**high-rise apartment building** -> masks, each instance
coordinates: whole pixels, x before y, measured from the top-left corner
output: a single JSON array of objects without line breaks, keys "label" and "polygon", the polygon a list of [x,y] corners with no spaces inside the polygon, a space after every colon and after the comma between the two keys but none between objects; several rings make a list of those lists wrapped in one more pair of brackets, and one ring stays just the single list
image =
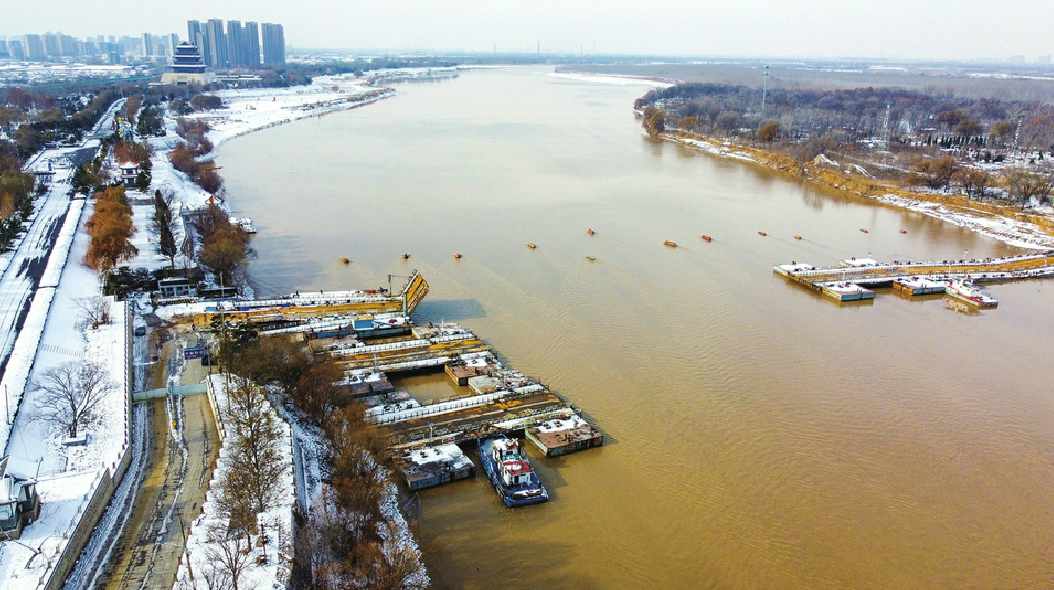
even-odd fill
[{"label": "high-rise apartment building", "polygon": [[76,39],[69,35],[64,35],[60,33],[57,35],[59,48],[59,55],[64,56],[75,56],[80,54],[80,44]]},{"label": "high-rise apartment building", "polygon": [[26,59],[26,55],[21,41],[13,39],[8,41],[8,51],[11,58],[17,60],[21,61]]},{"label": "high-rise apartment building", "polygon": [[246,45],[247,43],[248,60],[246,66],[255,68],[259,66],[261,62],[260,35],[258,22],[245,22],[245,33],[247,38]]},{"label": "high-rise apartment building", "polygon": [[285,45],[283,28],[281,24],[263,23],[261,26],[261,32],[263,56],[263,65],[281,64],[285,63]]},{"label": "high-rise apartment building", "polygon": [[4,38],[0,38],[0,57],[9,57],[9,51],[7,41],[5,36]]},{"label": "high-rise apartment building", "polygon": [[226,36],[223,29],[223,22],[219,19],[208,19],[206,26],[209,53],[211,64],[208,60],[206,64],[218,68],[225,67],[229,67],[230,62],[228,56],[228,50]]},{"label": "high-rise apartment building", "polygon": [[227,52],[230,67],[237,67],[244,66],[243,37],[240,21],[230,19],[227,23],[227,30],[226,34],[227,40]]},{"label": "high-rise apartment building", "polygon": [[142,49],[142,54],[145,56],[151,56],[155,53],[153,51],[154,45],[151,33],[143,33],[141,37]]},{"label": "high-rise apartment building", "polygon": [[46,56],[43,40],[41,35],[31,34],[24,35],[26,59],[30,61],[41,61],[45,60]]},{"label": "high-rise apartment building", "polygon": [[44,53],[45,57],[57,57],[61,55],[59,47],[58,36],[49,32],[43,35]]}]

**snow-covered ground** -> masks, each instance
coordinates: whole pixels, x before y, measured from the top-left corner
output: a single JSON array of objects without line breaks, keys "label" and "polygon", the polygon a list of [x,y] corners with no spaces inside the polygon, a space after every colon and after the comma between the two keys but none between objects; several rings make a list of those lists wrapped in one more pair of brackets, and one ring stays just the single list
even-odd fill
[{"label": "snow-covered ground", "polygon": [[217,110],[187,116],[187,120],[206,120],[210,126],[208,137],[216,147],[230,139],[247,133],[304,118],[357,107],[394,95],[394,90],[367,86],[367,80],[350,75],[317,77],[310,85],[286,88],[235,89],[216,92],[224,101],[225,107]]},{"label": "snow-covered ground", "polygon": [[[265,402],[268,411],[274,412],[282,433],[278,445],[285,468],[274,507],[257,516],[260,533],[268,535],[268,543],[260,545],[257,535],[253,535],[245,567],[238,581],[240,588],[282,588],[289,582],[293,553],[292,542],[294,505],[296,501],[296,487],[294,482],[292,432],[269,402]],[[231,454],[231,433],[227,432],[221,411],[217,417],[222,434],[219,455],[201,516],[191,524],[188,534],[185,557],[177,573],[176,589],[211,588],[205,580],[217,569],[223,570],[216,556],[223,553],[222,544],[226,542],[227,522],[218,512],[217,485],[234,466]],[[218,408],[227,407],[227,393],[224,375],[211,375],[209,379],[209,388]],[[187,568],[187,562],[195,573],[193,579]]]},{"label": "snow-covered ground", "polygon": [[643,85],[661,88],[669,87],[673,85],[671,82],[643,76],[619,75],[610,75],[583,73],[575,73],[553,72],[548,76],[565,79],[584,81],[599,83],[621,85]]},{"label": "snow-covered ground", "polygon": [[996,217],[980,212],[972,214],[957,207],[955,211],[940,203],[908,199],[891,194],[875,197],[877,201],[911,210],[956,225],[998,240],[1015,247],[1037,249],[1054,248],[1054,237],[1047,234],[1034,224],[1020,221],[1005,217]]},{"label": "snow-covered ground", "polygon": [[[127,434],[128,391],[124,304],[111,303],[111,322],[93,330],[86,327],[81,302],[100,293],[100,281],[96,272],[80,263],[88,248],[88,235],[77,230],[90,215],[91,207],[81,200],[67,201],[69,211],[57,233],[23,326],[14,345],[3,379],[12,404],[20,409],[10,430],[0,430],[6,453],[22,463],[38,464],[41,478],[38,489],[44,508],[41,518],[26,528],[20,543],[44,548],[47,558],[26,571],[20,564],[24,563],[18,543],[6,542],[0,552],[0,579],[5,589],[33,588],[51,575],[56,556],[62,552],[107,469],[112,474],[128,445]],[[70,360],[97,362],[107,370],[116,387],[102,401],[98,420],[81,431],[87,434],[88,445],[65,447],[59,442],[66,436],[56,424],[33,420],[39,406],[39,391],[33,384],[44,371]]]}]

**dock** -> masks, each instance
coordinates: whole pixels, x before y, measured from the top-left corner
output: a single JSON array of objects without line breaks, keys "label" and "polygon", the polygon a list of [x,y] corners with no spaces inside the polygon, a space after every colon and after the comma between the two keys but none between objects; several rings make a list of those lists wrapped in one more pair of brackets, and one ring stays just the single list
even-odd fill
[{"label": "dock", "polygon": [[418,271],[414,269],[398,295],[393,295],[385,288],[365,290],[297,292],[286,297],[252,300],[225,300],[217,302],[195,316],[194,323],[207,328],[214,317],[221,316],[230,321],[287,322],[287,327],[308,321],[343,315],[350,316],[371,316],[379,314],[390,314],[408,317],[416,310],[420,302],[428,294],[429,286]]},{"label": "dock", "polygon": [[978,283],[1054,277],[1053,249],[1038,253],[1011,257],[979,259],[881,262],[868,258],[843,260],[838,266],[818,267],[796,262],[774,266],[773,271],[793,282],[838,301],[869,299],[874,297],[873,289],[891,287],[900,292],[911,295],[944,292],[953,281],[962,280]]}]

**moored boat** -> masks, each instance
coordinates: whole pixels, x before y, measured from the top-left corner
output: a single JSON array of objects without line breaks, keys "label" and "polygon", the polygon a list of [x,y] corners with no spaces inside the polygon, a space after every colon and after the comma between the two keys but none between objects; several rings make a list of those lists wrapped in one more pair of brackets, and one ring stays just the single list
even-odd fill
[{"label": "moored boat", "polygon": [[947,282],[938,281],[924,277],[908,277],[894,280],[893,289],[900,292],[913,296],[937,293],[944,293],[946,290]]},{"label": "moored boat", "polygon": [[502,501],[509,507],[515,507],[548,501],[548,493],[527,461],[525,454],[521,452],[518,440],[504,437],[478,439],[477,443],[480,459],[486,473]]},{"label": "moored boat", "polygon": [[965,279],[955,279],[946,287],[946,293],[953,298],[981,308],[993,308],[997,307],[998,303],[990,294],[975,285],[971,280]]},{"label": "moored boat", "polygon": [[664,241],[664,245],[676,248],[677,246],[678,245],[674,242],[669,240]]},{"label": "moored boat", "polygon": [[840,282],[835,284],[822,287],[823,295],[843,302],[874,299],[875,295],[873,291],[852,283],[846,282]]},{"label": "moored boat", "polygon": [[701,235],[701,238],[706,241],[711,243],[712,239],[710,236],[706,235]]}]

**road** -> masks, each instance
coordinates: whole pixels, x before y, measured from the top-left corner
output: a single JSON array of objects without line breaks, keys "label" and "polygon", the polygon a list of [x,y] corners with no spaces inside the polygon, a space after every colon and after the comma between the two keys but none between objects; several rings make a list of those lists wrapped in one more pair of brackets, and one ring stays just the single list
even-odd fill
[{"label": "road", "polygon": [[199,516],[218,452],[219,438],[206,395],[199,394],[180,398],[175,403],[181,410],[182,433],[186,443],[184,448],[174,436],[164,398],[153,400],[151,424],[153,447],[141,489],[132,509],[132,514],[115,549],[109,565],[104,588],[108,590],[130,590],[144,588],[172,588],[185,543],[186,527]]},{"label": "road", "polygon": [[[0,257],[0,326],[0,376],[2,376],[13,348],[16,337],[24,322],[28,309],[70,205],[69,185],[65,183],[70,169],[56,169],[56,177],[47,193],[38,199],[36,212],[31,218],[28,229],[13,253]],[[49,150],[52,154],[46,155],[37,162],[37,169],[47,169],[47,161],[55,161],[68,150]]]}]

